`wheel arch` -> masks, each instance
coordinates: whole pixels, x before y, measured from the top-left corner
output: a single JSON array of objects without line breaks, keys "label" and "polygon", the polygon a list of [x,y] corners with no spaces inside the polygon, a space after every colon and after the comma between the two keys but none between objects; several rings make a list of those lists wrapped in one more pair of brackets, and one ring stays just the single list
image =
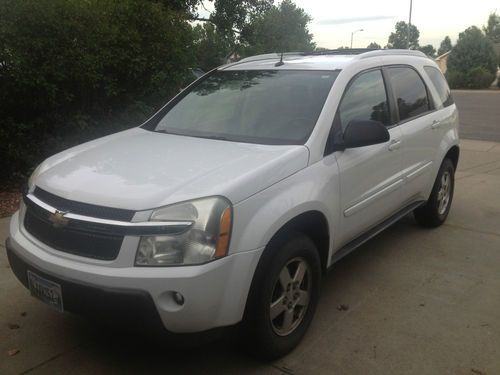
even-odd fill
[{"label": "wheel arch", "polygon": [[297,215],[286,223],[274,234],[266,247],[266,252],[268,247],[272,248],[274,243],[278,242],[282,238],[293,232],[299,232],[304,234],[310,238],[314,243],[319,253],[322,269],[324,272],[327,267],[330,243],[330,234],[328,220],[322,212],[315,210],[310,210]]},{"label": "wheel arch", "polygon": [[288,237],[296,233],[302,233],[308,236],[313,242],[318,250],[321,263],[322,275],[326,272],[327,268],[330,245],[330,232],[326,215],[320,211],[316,210],[308,210],[296,215],[285,223],[275,232],[267,243],[261,255],[252,278],[245,307],[244,320],[253,319],[252,314],[252,308],[251,304],[256,298],[265,274],[266,268],[275,253]]},{"label": "wheel arch", "polygon": [[460,152],[459,146],[458,145],[454,145],[448,150],[443,159],[443,161],[448,158],[449,159],[451,160],[454,166],[455,170],[457,169]]},{"label": "wheel arch", "polygon": [[313,242],[318,250],[321,263],[322,271],[325,272],[328,265],[328,259],[330,247],[330,233],[328,220],[326,216],[323,212],[316,210],[308,210],[296,215],[285,223],[277,230],[274,233],[266,245],[257,265],[257,269],[261,268],[263,263],[265,263],[268,259],[291,234],[299,232],[309,237]]}]

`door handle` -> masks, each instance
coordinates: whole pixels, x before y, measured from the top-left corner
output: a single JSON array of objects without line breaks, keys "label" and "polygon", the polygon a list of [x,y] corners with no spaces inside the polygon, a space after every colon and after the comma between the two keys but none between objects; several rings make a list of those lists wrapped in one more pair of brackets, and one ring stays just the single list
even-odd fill
[{"label": "door handle", "polygon": [[389,151],[394,151],[399,149],[401,145],[401,140],[397,139],[392,139],[394,140],[391,140],[389,145],[388,147]]},{"label": "door handle", "polygon": [[434,120],[431,125],[432,130],[433,129],[436,129],[440,127],[441,123],[442,122],[438,120]]}]

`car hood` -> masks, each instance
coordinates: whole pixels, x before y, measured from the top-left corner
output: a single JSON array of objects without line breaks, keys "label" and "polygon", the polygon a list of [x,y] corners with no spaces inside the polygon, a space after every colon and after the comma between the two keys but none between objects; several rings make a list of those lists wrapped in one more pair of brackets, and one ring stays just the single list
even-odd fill
[{"label": "car hood", "polygon": [[140,128],[135,128],[83,144],[62,152],[46,160],[37,170],[33,178],[34,184],[47,191],[67,199],[104,206],[137,210],[144,210],[159,207],[177,202],[213,195],[221,195],[236,203],[262,190],[307,166],[309,155],[308,149],[304,146],[262,145],[198,138],[151,132]]}]

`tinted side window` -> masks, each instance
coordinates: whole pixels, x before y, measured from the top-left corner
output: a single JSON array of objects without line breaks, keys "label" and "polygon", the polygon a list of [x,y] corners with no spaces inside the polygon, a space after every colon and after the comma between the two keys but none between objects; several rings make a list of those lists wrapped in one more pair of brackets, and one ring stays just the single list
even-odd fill
[{"label": "tinted side window", "polygon": [[453,101],[449,87],[443,75],[439,69],[429,66],[423,67],[432,82],[437,91],[439,95],[439,100],[442,104],[443,108],[450,105],[453,104]]},{"label": "tinted side window", "polygon": [[416,116],[429,110],[429,102],[425,85],[416,71],[410,68],[402,67],[396,67],[394,68],[389,68],[388,72],[390,79],[397,101],[400,121]]},{"label": "tinted side window", "polygon": [[386,91],[382,74],[380,70],[367,72],[362,74],[353,81],[347,89],[340,105],[338,116],[343,131],[351,120],[376,120],[381,122],[385,125],[390,125],[390,118]]}]

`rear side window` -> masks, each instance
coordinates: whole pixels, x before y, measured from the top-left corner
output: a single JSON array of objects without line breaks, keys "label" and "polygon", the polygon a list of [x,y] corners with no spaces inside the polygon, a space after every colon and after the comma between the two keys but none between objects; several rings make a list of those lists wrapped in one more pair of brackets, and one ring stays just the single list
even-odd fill
[{"label": "rear side window", "polygon": [[386,91],[382,74],[380,70],[374,70],[362,74],[353,80],[347,89],[341,102],[337,116],[343,131],[347,127],[348,123],[353,120],[374,120],[382,122],[386,126],[390,124],[390,119],[388,103]]},{"label": "rear side window", "polygon": [[426,112],[430,109],[426,86],[416,71],[411,68],[403,67],[395,67],[387,69],[387,70],[392,87],[396,96],[399,114],[399,120],[403,121]]},{"label": "rear side window", "polygon": [[436,89],[439,95],[439,107],[446,107],[454,103],[451,94],[449,87],[443,75],[439,69],[429,66],[423,67],[426,72],[432,83]]}]

